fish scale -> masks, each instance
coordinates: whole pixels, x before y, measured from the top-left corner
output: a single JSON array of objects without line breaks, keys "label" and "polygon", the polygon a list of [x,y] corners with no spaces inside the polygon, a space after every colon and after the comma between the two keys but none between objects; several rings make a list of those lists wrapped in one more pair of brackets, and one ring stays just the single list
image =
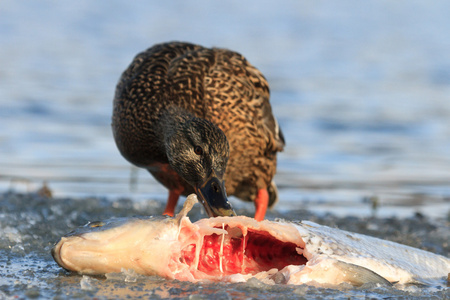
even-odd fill
[{"label": "fish scale", "polygon": [[309,221],[303,221],[295,224],[303,239],[309,246],[310,255],[327,255],[338,260],[357,265],[367,267],[370,265],[372,270],[376,270],[379,275],[391,281],[398,281],[390,273],[395,273],[399,276],[404,276],[408,278],[412,281],[420,281],[419,278],[432,277],[446,270],[450,273],[450,260],[445,257],[436,255],[426,251],[408,246],[360,234],[350,232],[317,224]]}]

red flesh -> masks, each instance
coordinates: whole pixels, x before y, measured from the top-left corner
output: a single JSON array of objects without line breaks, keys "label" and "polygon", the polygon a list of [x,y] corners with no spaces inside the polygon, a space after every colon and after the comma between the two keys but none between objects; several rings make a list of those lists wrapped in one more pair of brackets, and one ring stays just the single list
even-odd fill
[{"label": "red flesh", "polygon": [[[229,275],[238,273],[245,274],[255,274],[275,268],[280,270],[289,265],[301,265],[306,264],[307,260],[304,256],[297,253],[296,248],[299,248],[293,243],[280,241],[263,231],[255,231],[249,230],[246,236],[234,237],[225,237],[223,249],[222,272],[220,269],[220,252],[222,235],[214,234],[204,237],[203,245],[200,254],[198,270],[212,276],[219,275]],[[190,266],[194,263],[196,246],[195,244],[191,244],[182,250],[182,255],[181,260]]]}]

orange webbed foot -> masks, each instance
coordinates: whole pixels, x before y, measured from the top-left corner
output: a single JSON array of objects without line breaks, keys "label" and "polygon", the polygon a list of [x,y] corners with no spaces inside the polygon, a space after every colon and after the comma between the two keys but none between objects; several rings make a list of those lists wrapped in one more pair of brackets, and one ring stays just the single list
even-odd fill
[{"label": "orange webbed foot", "polygon": [[264,219],[267,209],[269,201],[269,195],[267,189],[260,189],[255,200],[255,214],[254,218],[258,221],[262,221]]},{"label": "orange webbed foot", "polygon": [[176,190],[169,190],[169,195],[168,199],[163,215],[167,215],[171,217],[173,217],[175,214],[175,208],[177,204],[179,197],[181,194],[181,192]]}]

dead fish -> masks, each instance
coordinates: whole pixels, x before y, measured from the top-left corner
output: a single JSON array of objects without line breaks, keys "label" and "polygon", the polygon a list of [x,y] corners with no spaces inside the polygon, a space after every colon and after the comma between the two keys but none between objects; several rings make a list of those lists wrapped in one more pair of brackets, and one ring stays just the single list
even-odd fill
[{"label": "dead fish", "polygon": [[99,222],[92,222],[69,233],[60,239],[52,250],[53,259],[64,269],[82,274],[97,275],[132,270],[143,275],[157,275],[167,278],[194,282],[212,281],[244,282],[252,278],[256,278],[263,282],[271,284],[327,284],[336,285],[347,282],[358,287],[365,283],[394,284],[431,284],[447,276],[450,271],[450,259],[446,257],[415,248],[376,238],[324,226],[308,221],[296,222],[264,220],[260,222],[244,216],[207,218],[192,223],[186,215],[197,200],[195,195],[190,195],[181,211],[175,218],[167,217],[144,217],[120,218]]}]

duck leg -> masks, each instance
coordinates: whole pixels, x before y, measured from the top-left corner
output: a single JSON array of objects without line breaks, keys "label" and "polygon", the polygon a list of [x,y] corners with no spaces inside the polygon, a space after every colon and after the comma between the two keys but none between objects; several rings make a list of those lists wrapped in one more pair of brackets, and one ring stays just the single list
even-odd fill
[{"label": "duck leg", "polygon": [[175,208],[177,204],[180,194],[181,196],[182,190],[169,190],[169,194],[168,199],[165,210],[164,209],[163,215],[167,215],[173,217],[174,215]]},{"label": "duck leg", "polygon": [[255,214],[254,218],[258,221],[262,221],[264,219],[267,209],[269,201],[269,195],[267,189],[261,189],[259,190],[258,191],[257,196],[255,200]]}]

